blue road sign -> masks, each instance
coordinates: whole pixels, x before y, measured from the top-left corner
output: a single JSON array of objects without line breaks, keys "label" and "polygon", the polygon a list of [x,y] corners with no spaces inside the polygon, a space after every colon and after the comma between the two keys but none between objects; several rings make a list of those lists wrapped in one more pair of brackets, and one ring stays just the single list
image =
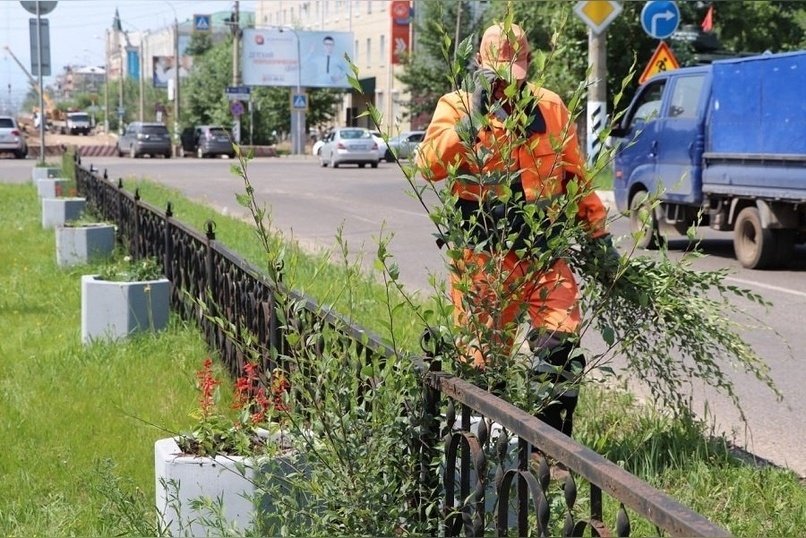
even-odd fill
[{"label": "blue road sign", "polygon": [[292,100],[292,108],[296,110],[307,110],[308,106],[307,94],[294,94]]},{"label": "blue road sign", "polygon": [[237,116],[241,116],[245,111],[243,104],[239,101],[233,101],[230,105],[230,110],[233,115],[237,117]]},{"label": "blue road sign", "polygon": [[195,14],[193,17],[194,31],[210,31],[211,27],[211,15],[206,15]]},{"label": "blue road sign", "polygon": [[674,1],[666,0],[651,0],[644,5],[641,14],[641,23],[644,30],[649,36],[658,39],[665,39],[672,35],[676,30],[680,21],[680,12],[678,7]]}]

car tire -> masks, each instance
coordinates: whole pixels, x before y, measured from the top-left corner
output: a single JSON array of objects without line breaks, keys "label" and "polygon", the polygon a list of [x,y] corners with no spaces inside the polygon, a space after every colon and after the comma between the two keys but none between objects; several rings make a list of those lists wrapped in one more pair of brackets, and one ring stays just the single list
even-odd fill
[{"label": "car tire", "polygon": [[636,244],[637,248],[649,250],[653,250],[658,248],[660,236],[658,226],[650,200],[647,191],[640,190],[635,192],[630,201],[629,210],[629,216],[631,232],[637,235]]},{"label": "car tire", "polygon": [[116,150],[118,158],[119,157],[123,157],[124,153],[123,152],[120,148],[120,147],[116,145]]},{"label": "car tire", "polygon": [[379,164],[379,161],[375,161],[371,163],[371,167],[374,169],[377,169]]},{"label": "car tire", "polygon": [[335,157],[332,153],[330,159],[330,165],[335,169],[339,167],[339,163],[335,160]]},{"label": "car tire", "polygon": [[358,163],[358,167],[362,169],[365,168],[366,164],[367,163]]},{"label": "car tire", "polygon": [[14,153],[14,157],[17,159],[23,159],[26,157],[26,153],[22,151],[15,151]]},{"label": "car tire", "polygon": [[172,153],[173,152],[169,151],[163,154],[166,159],[168,159],[172,158]]},{"label": "car tire", "polygon": [[748,269],[767,269],[777,261],[777,242],[772,230],[763,227],[758,209],[754,206],[748,206],[741,210],[736,219],[734,227],[734,244],[735,256],[742,266]]}]

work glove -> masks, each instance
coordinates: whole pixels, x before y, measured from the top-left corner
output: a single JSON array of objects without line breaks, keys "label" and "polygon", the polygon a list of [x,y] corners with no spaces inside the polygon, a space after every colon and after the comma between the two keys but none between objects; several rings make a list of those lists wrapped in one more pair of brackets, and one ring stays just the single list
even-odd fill
[{"label": "work glove", "polygon": [[456,123],[456,130],[464,142],[474,143],[482,123],[482,117],[486,112],[488,104],[487,102],[489,93],[498,77],[494,70],[487,68],[478,68],[470,78],[470,87],[467,89],[470,94],[467,113]]},{"label": "work glove", "polygon": [[617,278],[620,267],[621,257],[613,244],[612,238],[610,234],[606,234],[592,240],[589,244],[589,248],[591,252],[590,260],[593,265],[593,270],[598,281],[606,287],[611,287]]},{"label": "work glove", "polygon": [[588,246],[590,252],[589,261],[592,265],[589,269],[601,284],[612,293],[635,304],[646,305],[649,299],[640,288],[640,276],[635,272],[640,270],[634,265],[628,262],[623,264],[620,255],[614,246],[610,235],[606,234],[591,241]]}]

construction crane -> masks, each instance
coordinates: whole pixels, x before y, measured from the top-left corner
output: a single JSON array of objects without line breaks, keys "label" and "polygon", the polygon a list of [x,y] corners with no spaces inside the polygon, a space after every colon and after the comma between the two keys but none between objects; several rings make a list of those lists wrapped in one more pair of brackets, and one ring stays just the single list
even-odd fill
[{"label": "construction crane", "polygon": [[[55,120],[61,120],[64,115],[55,105],[49,95],[43,91],[42,93],[42,97],[45,104],[45,117],[46,125]],[[38,82],[20,61],[7,45],[3,47],[3,48],[20,68],[28,78],[33,88],[39,93],[40,89]],[[34,107],[33,112],[39,112],[38,107]]]}]

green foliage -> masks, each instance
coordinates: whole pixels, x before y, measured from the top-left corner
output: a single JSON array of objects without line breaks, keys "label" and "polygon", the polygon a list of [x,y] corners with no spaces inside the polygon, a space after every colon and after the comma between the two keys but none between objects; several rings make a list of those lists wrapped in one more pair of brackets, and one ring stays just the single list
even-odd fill
[{"label": "green foliage", "polygon": [[[415,35],[417,35],[417,54],[412,54],[405,59],[403,71],[397,78],[411,90],[409,113],[412,119],[424,114],[430,117],[440,96],[446,93],[456,85],[456,79],[451,72],[446,75],[445,65],[455,59],[456,49],[455,45],[469,39],[471,45],[478,42],[479,35],[483,28],[480,21],[473,17],[471,9],[473,2],[468,0],[446,2],[438,0],[422,0],[417,2],[416,9],[422,12],[422,16],[415,19]],[[468,63],[470,58],[466,58],[461,66],[462,72],[469,67]],[[443,27],[453,29],[449,37],[442,31]]]},{"label": "green foliage", "polygon": [[134,260],[130,255],[122,255],[119,251],[114,258],[109,262],[101,266],[98,271],[97,279],[100,280],[124,282],[136,282],[158,280],[164,278],[161,263],[155,258],[145,258]]}]

